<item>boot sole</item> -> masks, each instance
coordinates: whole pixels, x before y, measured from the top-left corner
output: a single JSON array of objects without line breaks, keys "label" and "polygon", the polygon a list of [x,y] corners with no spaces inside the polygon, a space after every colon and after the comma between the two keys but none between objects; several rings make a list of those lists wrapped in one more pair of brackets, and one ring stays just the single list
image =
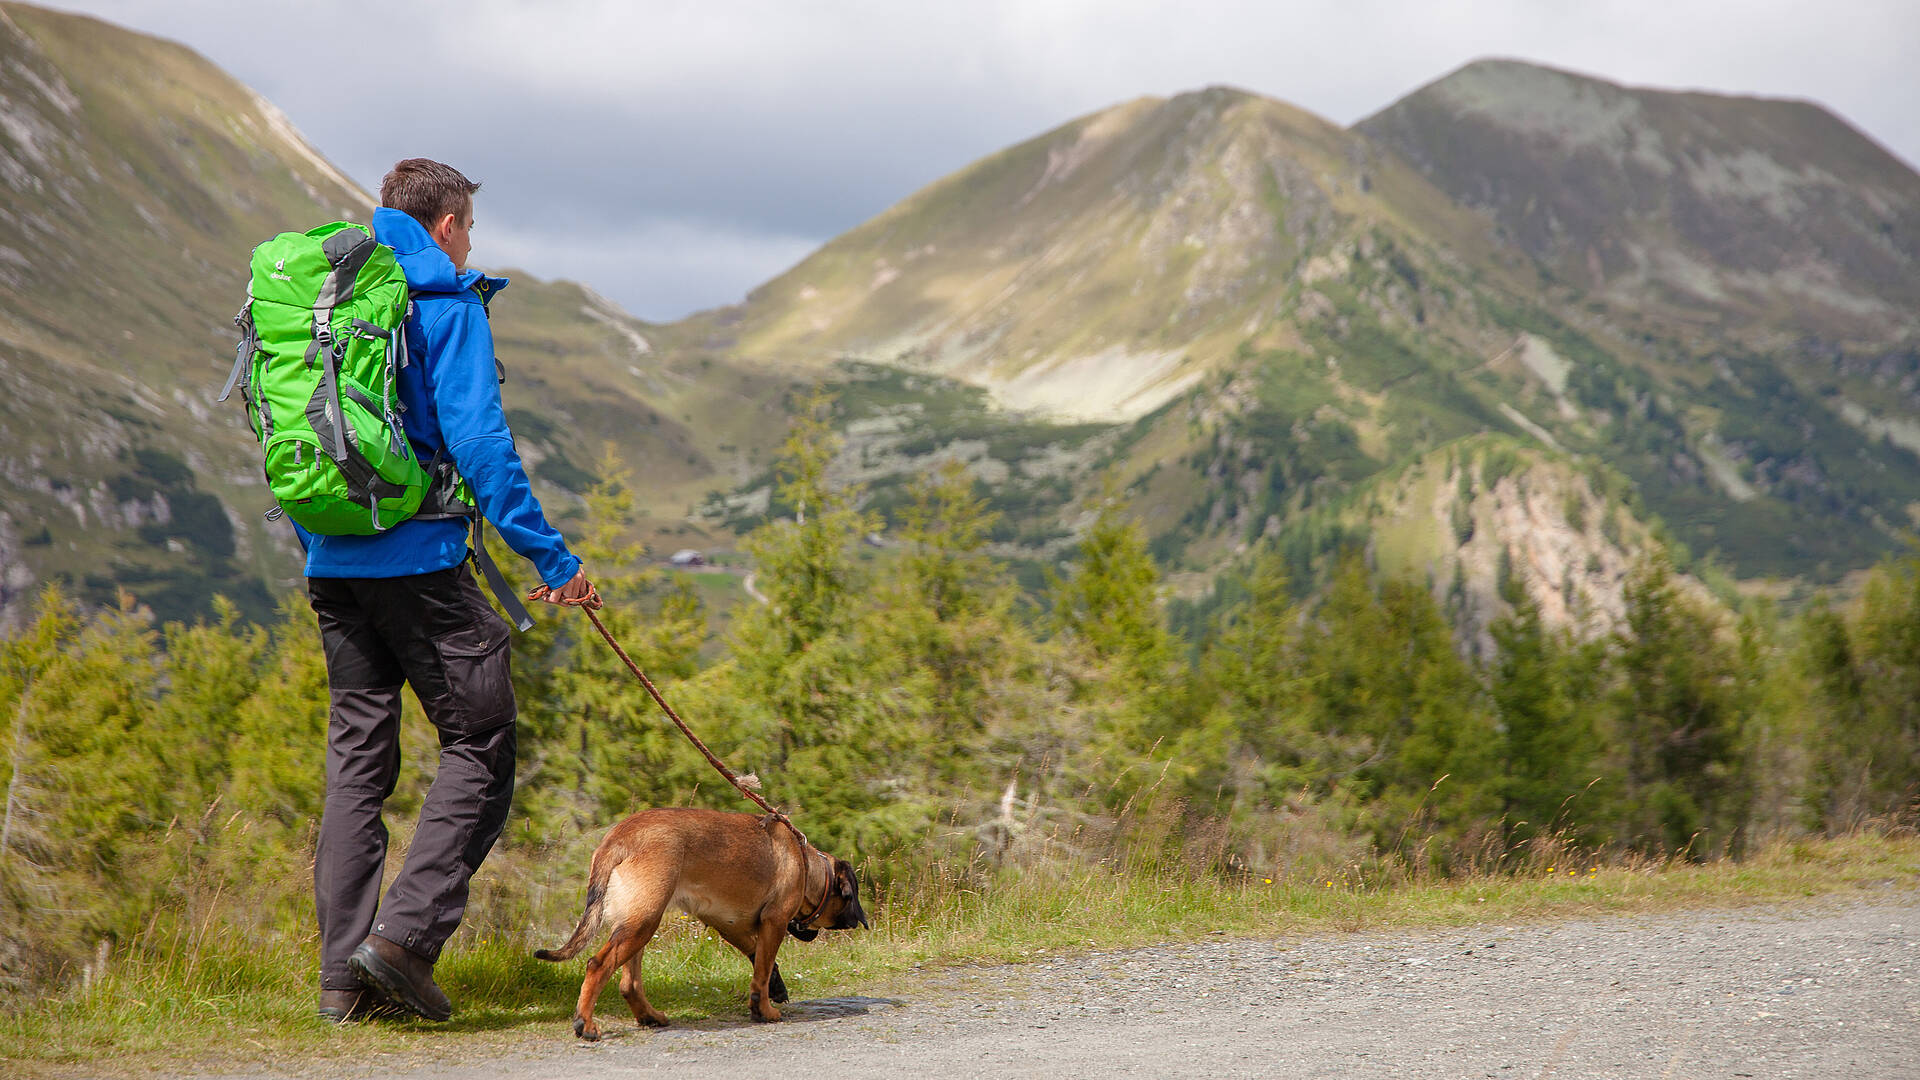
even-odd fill
[{"label": "boot sole", "polygon": [[445,1021],[451,1017],[451,1006],[437,1008],[424,999],[400,971],[382,959],[369,946],[361,945],[349,958],[348,967],[356,974],[385,1002],[405,1009],[425,1019],[433,1021]]}]

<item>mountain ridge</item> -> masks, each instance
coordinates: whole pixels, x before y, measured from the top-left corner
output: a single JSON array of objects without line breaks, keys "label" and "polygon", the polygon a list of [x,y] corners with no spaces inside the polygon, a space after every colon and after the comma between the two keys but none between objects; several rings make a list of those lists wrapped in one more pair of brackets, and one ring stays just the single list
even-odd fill
[{"label": "mountain ridge", "polygon": [[[270,615],[275,596],[298,579],[298,550],[289,531],[260,520],[268,500],[255,447],[236,404],[212,402],[231,364],[248,249],[280,231],[365,215],[372,200],[311,146],[273,105],[188,48],[81,16],[10,3],[0,9],[0,371],[10,392],[0,396],[0,435],[10,448],[0,463],[0,622],[6,621],[47,581],[61,581],[86,603],[111,605],[124,589],[165,619],[205,615],[216,591],[234,599],[251,618]],[[785,383],[708,358],[689,372],[636,346],[646,325],[581,287],[523,276],[495,303],[497,340],[510,373],[505,395],[536,490],[557,518],[576,513],[605,445],[649,466],[648,526],[659,534],[701,536],[682,513],[715,483],[745,476],[771,436],[733,440],[711,418],[778,413]],[[698,396],[686,390],[696,376],[711,384]]]},{"label": "mountain ridge", "polygon": [[1740,316],[1759,315],[1787,331],[1851,339],[1910,337],[1920,329],[1912,311],[1920,290],[1915,251],[1920,242],[1920,178],[1900,159],[1821,105],[1799,100],[1643,89],[1518,61],[1483,59],[1435,80],[1354,126],[1397,151],[1444,190],[1490,217],[1523,249],[1584,289],[1644,304],[1659,302],[1661,288],[1684,293],[1686,306],[1725,312],[1719,329],[1737,333]]}]

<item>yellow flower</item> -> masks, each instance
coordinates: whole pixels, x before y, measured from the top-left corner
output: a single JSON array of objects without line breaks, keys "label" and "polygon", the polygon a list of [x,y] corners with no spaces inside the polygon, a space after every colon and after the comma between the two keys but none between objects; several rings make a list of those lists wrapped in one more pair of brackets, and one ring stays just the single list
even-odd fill
[{"label": "yellow flower", "polygon": [[1545,872],[1551,873],[1555,872],[1556,867],[1549,866]]}]

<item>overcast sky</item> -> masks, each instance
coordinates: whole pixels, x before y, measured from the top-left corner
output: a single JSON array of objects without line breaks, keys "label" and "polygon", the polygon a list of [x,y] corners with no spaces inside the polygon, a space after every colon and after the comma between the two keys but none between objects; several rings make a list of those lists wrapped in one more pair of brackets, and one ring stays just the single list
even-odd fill
[{"label": "overcast sky", "polygon": [[976,158],[1117,101],[1225,83],[1277,97],[1347,125],[1472,59],[1492,55],[1533,60],[1633,84],[1816,99],[1910,162],[1920,162],[1920,5],[1908,0],[1354,0],[1147,3],[1134,0],[986,0],[938,5],[901,0],[655,0],[463,0],[457,4],[387,0],[66,0],[54,3],[187,43],[281,106],[319,150],[372,191],[391,162],[414,154],[445,159],[481,182],[474,262],[584,281],[646,319],[666,319],[737,300],[829,238]]}]

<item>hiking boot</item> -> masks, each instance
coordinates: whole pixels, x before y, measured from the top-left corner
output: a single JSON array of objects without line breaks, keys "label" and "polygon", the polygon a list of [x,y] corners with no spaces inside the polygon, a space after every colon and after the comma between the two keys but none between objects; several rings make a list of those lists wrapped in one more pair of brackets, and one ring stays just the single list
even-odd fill
[{"label": "hiking boot", "polygon": [[399,1010],[382,1002],[374,993],[363,987],[343,990],[321,989],[317,1014],[319,1018],[334,1024],[341,1024],[399,1014]]},{"label": "hiking boot", "polygon": [[433,963],[388,940],[371,934],[351,955],[348,961],[349,968],[364,981],[368,989],[388,1003],[401,1007],[428,1020],[445,1021],[451,1016],[451,1002],[432,980]]}]

